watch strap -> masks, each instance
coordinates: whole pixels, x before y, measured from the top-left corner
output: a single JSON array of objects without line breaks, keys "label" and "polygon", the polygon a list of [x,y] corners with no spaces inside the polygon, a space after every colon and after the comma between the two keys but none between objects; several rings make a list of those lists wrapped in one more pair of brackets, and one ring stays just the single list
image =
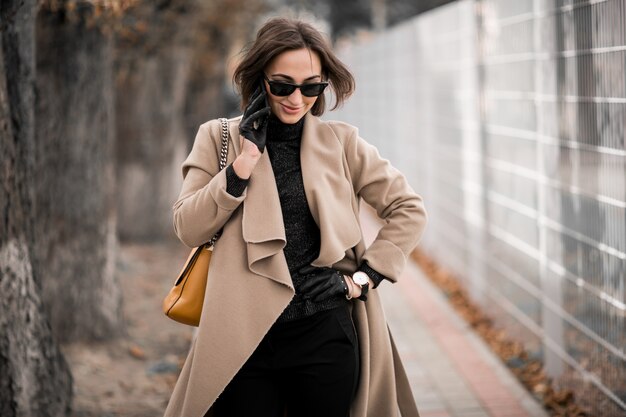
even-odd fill
[{"label": "watch strap", "polygon": [[383,280],[387,279],[387,277],[379,273],[368,265],[368,263],[364,261],[361,264],[357,270],[366,273],[370,278],[373,282],[373,284],[372,288],[377,288],[378,286]]}]

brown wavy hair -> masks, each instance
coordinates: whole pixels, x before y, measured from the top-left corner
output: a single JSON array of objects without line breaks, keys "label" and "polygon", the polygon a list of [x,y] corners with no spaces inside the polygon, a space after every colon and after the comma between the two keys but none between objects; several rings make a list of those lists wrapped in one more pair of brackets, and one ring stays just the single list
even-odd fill
[{"label": "brown wavy hair", "polygon": [[[265,68],[273,58],[286,51],[295,50],[304,48],[316,52],[321,61],[322,75],[323,80],[328,81],[336,99],[333,110],[340,106],[354,91],[355,87],[355,79],[346,66],[338,59],[321,33],[311,25],[303,21],[284,18],[271,18],[259,30],[255,41],[242,51],[243,59],[238,65],[233,75],[233,81],[241,95],[241,110],[245,109],[251,96],[263,78]],[[321,116],[325,109],[325,96],[320,94],[311,110],[312,115]]]}]

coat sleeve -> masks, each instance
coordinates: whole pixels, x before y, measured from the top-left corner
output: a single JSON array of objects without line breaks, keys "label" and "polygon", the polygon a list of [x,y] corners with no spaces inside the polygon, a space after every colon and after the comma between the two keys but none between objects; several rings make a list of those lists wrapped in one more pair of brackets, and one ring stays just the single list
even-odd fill
[{"label": "coat sleeve", "polygon": [[372,268],[392,281],[395,282],[404,269],[408,257],[417,244],[423,233],[428,218],[421,198],[410,186],[404,175],[391,165],[389,161],[381,157],[377,149],[359,136],[356,128],[352,128],[345,145],[348,167],[355,193],[375,209],[379,217],[384,220],[384,225],[379,231],[375,239],[365,252],[362,259]]},{"label": "coat sleeve", "polygon": [[235,197],[227,192],[227,181],[226,170],[219,171],[219,154],[221,146],[221,136],[220,123],[217,119],[201,125],[195,138],[191,152],[182,165],[183,182],[181,191],[177,200],[173,206],[173,222],[175,233],[183,243],[190,247],[196,247],[210,240],[214,235],[225,223],[245,198],[246,194],[245,189],[239,197]]}]

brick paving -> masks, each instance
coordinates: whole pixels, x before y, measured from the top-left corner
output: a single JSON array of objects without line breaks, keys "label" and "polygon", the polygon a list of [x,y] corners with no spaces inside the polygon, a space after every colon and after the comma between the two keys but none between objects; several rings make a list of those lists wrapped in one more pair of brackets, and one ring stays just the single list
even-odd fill
[{"label": "brick paving", "polygon": [[[420,412],[421,417],[548,417],[547,413],[473,331],[454,311],[440,291],[429,281],[415,264],[410,262],[398,283],[393,285],[383,283],[377,290],[381,293],[386,316],[391,330],[405,365]],[[368,210],[364,210],[361,220],[366,239],[371,241],[379,226]]]}]

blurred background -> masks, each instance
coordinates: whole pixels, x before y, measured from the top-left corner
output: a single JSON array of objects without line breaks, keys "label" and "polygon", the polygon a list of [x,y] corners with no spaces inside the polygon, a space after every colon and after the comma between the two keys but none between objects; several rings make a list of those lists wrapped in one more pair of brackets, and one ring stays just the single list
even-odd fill
[{"label": "blurred background", "polygon": [[[173,235],[171,209],[181,186],[180,164],[188,153],[199,125],[209,119],[238,115],[239,101],[230,79],[239,53],[267,18],[279,15],[305,18],[326,33],[357,79],[357,92],[343,108],[323,115],[358,125],[361,135],[403,172],[426,203],[431,221],[420,246],[423,254],[456,277],[472,301],[536,361],[555,385],[571,391],[593,415],[626,416],[626,2],[622,0],[348,0],[344,1],[226,0],[58,0],[1,0],[0,11],[0,185],[0,416],[147,416],[161,413],[192,335],[189,329],[161,318],[160,305],[187,253]],[[109,387],[108,369],[116,369],[121,382]]]}]

